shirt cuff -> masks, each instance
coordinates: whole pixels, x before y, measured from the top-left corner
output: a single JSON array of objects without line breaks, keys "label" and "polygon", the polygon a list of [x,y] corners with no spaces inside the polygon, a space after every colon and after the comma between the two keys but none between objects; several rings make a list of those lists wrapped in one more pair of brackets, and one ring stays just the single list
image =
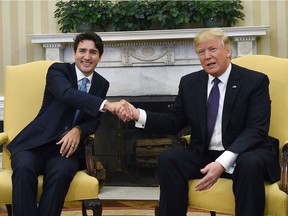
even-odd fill
[{"label": "shirt cuff", "polygon": [[140,128],[145,128],[146,121],[147,117],[147,115],[145,111],[146,110],[141,109],[137,109],[139,110],[139,117],[138,121],[135,121],[135,127]]},{"label": "shirt cuff", "polygon": [[104,100],[101,105],[99,109],[100,112],[105,112],[107,111],[103,109],[105,104],[107,101],[108,100]]},{"label": "shirt cuff", "polygon": [[232,174],[235,168],[236,164],[235,162],[237,158],[238,154],[234,153],[230,151],[225,151],[215,160],[218,162],[225,168],[225,172],[226,172],[230,174]]}]

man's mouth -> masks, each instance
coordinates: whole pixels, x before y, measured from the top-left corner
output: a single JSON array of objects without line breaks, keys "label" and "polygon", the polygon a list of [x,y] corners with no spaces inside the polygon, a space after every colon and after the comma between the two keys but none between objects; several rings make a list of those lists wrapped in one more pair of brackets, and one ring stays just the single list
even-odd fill
[{"label": "man's mouth", "polygon": [[82,62],[83,65],[86,66],[86,67],[91,65],[91,63],[89,62]]},{"label": "man's mouth", "polygon": [[209,67],[213,67],[216,63],[208,63],[207,66]]}]

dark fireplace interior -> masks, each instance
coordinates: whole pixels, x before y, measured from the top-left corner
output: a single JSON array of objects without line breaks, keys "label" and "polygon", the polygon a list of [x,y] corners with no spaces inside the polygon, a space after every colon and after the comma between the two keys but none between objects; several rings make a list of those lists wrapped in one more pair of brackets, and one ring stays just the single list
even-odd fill
[{"label": "dark fireplace interior", "polygon": [[[158,186],[157,168],[156,170],[158,155],[167,148],[181,147],[179,140],[180,136],[184,133],[173,135],[168,135],[149,133],[141,129],[135,127],[135,122],[124,123],[111,113],[107,112],[102,115],[102,122],[95,135],[95,149],[97,159],[101,161],[106,171],[105,185],[116,186]],[[125,97],[125,99],[132,103],[136,107],[151,111],[162,112],[170,111],[169,110],[173,104],[175,96],[139,96],[137,97]],[[117,101],[123,98],[113,98],[111,100]]]}]

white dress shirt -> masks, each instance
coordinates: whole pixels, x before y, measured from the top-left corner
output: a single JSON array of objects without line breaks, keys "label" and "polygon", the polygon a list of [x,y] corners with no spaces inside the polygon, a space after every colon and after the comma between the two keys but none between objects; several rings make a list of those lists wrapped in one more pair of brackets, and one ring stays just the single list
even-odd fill
[{"label": "white dress shirt", "polygon": [[[215,126],[209,146],[209,149],[212,150],[221,151],[225,150],[223,145],[222,142],[222,123],[221,119],[222,119],[223,108],[225,96],[226,88],[228,80],[231,70],[231,63],[226,70],[222,75],[218,77],[221,82],[218,84],[220,93],[220,97],[218,113],[216,121]],[[237,158],[238,154],[226,150],[215,160],[218,162],[224,167],[226,172],[231,174],[234,170],[235,166],[235,162]],[[135,122],[135,127],[140,128],[145,128],[146,118],[147,120],[147,115],[145,111],[141,109],[139,109],[140,113],[139,118],[139,120]],[[209,94],[213,84],[212,82],[214,78],[213,76],[209,75],[207,91],[207,100],[209,95]]]}]

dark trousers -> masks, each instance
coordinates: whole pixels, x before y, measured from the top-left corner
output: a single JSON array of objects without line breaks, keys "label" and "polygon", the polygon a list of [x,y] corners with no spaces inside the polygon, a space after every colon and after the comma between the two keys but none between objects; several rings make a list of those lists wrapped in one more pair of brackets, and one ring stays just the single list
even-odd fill
[{"label": "dark trousers", "polygon": [[[11,163],[13,171],[12,180],[12,204],[13,216],[60,216],[63,206],[65,198],[72,180],[78,169],[78,159],[73,157],[67,158],[60,155],[60,146],[56,146],[56,142],[53,142],[37,148],[35,149],[19,152],[14,155],[11,159]],[[44,174],[43,183],[43,191],[38,205],[37,206],[38,176]]]},{"label": "dark trousers", "polygon": [[[200,173],[200,169],[204,168],[207,164],[214,161],[223,152],[210,151],[203,157],[197,152],[188,148],[182,148],[180,149],[169,149],[161,154],[158,161],[158,169],[160,185],[160,202],[158,212],[159,216],[186,216],[188,204],[188,179],[200,179],[204,175]],[[257,153],[251,152],[247,152],[237,157],[237,165],[232,175],[225,173],[224,172],[222,177],[233,179],[233,190],[235,198],[236,206],[235,212],[237,216],[264,216],[265,200],[264,178],[266,174],[264,160]]]}]

